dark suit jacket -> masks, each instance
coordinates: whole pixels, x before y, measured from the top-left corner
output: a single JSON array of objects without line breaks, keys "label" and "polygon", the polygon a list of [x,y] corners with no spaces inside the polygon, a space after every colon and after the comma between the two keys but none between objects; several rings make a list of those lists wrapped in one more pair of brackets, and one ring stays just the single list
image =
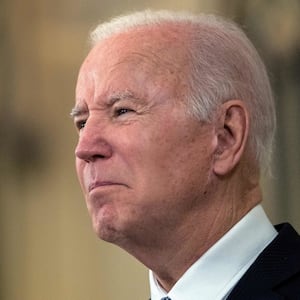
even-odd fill
[{"label": "dark suit jacket", "polygon": [[277,236],[259,256],[253,264],[248,270],[235,287],[227,299],[232,300],[276,300],[283,299],[300,300],[300,238],[296,231],[288,223],[275,226],[279,233]]},{"label": "dark suit jacket", "polygon": [[[276,238],[272,241],[258,257],[234,288],[226,300],[300,300],[300,237],[290,224],[285,223],[275,226],[275,227],[279,233]],[[188,299],[181,299],[184,300],[190,300]]]}]

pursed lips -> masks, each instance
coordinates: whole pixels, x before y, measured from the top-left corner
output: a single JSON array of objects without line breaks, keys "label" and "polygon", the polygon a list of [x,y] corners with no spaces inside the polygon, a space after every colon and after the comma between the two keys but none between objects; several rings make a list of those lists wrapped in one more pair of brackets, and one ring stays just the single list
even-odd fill
[{"label": "pursed lips", "polygon": [[125,186],[127,185],[121,183],[108,181],[99,181],[91,183],[88,187],[88,192],[90,192],[96,188],[100,187],[111,186],[122,186],[120,185]]}]

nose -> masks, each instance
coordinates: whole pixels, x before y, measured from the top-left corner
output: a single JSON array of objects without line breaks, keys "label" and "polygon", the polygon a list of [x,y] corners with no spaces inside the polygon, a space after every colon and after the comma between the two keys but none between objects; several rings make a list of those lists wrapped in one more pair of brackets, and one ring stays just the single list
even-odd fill
[{"label": "nose", "polygon": [[112,148],[110,144],[104,137],[103,133],[99,132],[99,128],[92,128],[87,126],[82,129],[79,135],[79,139],[75,151],[75,155],[78,159],[86,161],[88,163],[96,160],[97,159],[106,159],[112,157]]}]

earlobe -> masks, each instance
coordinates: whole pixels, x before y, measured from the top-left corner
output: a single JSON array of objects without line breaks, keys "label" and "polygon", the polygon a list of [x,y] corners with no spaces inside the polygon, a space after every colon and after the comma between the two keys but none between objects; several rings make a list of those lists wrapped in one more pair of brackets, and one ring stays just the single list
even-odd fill
[{"label": "earlobe", "polygon": [[217,144],[215,152],[214,167],[214,173],[219,176],[227,174],[232,171],[242,158],[248,138],[249,126],[249,118],[248,111],[244,102],[240,100],[229,100],[222,105],[217,123],[216,136],[217,134]]}]

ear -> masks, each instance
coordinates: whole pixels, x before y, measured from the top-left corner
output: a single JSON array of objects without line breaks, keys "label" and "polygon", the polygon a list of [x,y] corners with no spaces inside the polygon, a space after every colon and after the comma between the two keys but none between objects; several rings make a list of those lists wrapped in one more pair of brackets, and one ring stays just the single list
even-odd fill
[{"label": "ear", "polygon": [[249,125],[249,115],[245,103],[240,100],[229,100],[221,106],[219,117],[217,121],[217,126],[216,131],[217,143],[214,162],[214,173],[217,175],[226,175],[238,164],[244,152],[248,137]]}]

